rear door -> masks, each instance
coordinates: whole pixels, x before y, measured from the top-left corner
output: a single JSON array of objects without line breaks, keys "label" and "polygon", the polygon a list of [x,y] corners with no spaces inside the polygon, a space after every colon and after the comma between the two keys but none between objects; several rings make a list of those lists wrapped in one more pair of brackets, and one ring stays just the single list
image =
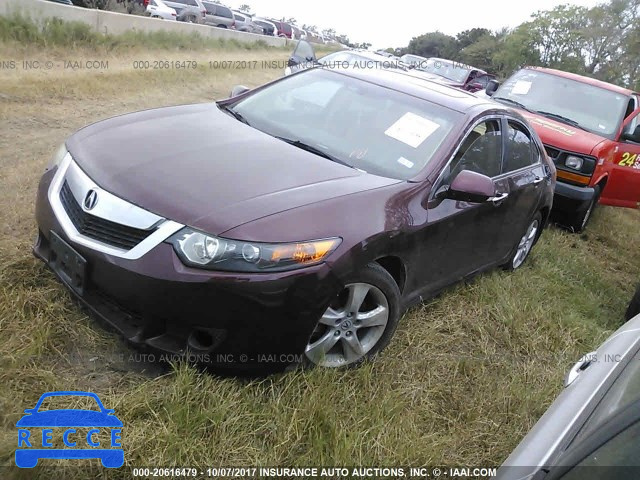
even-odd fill
[{"label": "rear door", "polygon": [[[638,107],[638,99],[634,98],[636,109],[625,121],[618,141],[613,148],[611,171],[605,188],[601,196],[601,203],[618,206],[637,208],[640,203],[640,111]],[[637,131],[638,135],[634,135]]]},{"label": "rear door", "polygon": [[495,179],[496,189],[505,197],[503,206],[504,216],[495,241],[496,254],[501,258],[509,256],[524,234],[539,204],[545,188],[550,180],[542,162],[542,153],[538,148],[531,131],[519,120],[509,118],[503,120],[503,126],[505,145],[505,152],[500,176]]}]

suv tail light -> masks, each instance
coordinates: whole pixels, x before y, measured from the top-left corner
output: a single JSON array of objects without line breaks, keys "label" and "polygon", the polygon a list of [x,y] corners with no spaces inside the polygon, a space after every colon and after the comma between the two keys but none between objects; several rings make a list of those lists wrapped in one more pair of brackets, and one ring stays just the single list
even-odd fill
[{"label": "suv tail light", "polygon": [[202,10],[202,14],[203,18],[206,17],[206,10]]}]

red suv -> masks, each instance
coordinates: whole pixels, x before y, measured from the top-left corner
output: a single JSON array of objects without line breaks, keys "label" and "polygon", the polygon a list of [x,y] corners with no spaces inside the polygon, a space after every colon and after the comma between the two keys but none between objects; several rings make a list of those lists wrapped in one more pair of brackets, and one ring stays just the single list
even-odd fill
[{"label": "red suv", "polygon": [[275,24],[277,29],[278,29],[278,36],[280,37],[284,37],[290,39],[294,38],[293,37],[293,30],[290,24],[289,24],[285,22],[274,20],[270,20],[271,22]]},{"label": "red suv", "polygon": [[640,96],[637,92],[591,78],[556,70],[536,67],[527,67],[518,71],[500,86],[494,81],[487,88],[487,94],[497,101],[520,109],[541,138],[548,154],[556,164],[558,181],[555,192],[554,209],[560,221],[578,233],[585,228],[597,203],[607,205],[636,208],[640,205],[640,127],[638,117],[640,113]]}]

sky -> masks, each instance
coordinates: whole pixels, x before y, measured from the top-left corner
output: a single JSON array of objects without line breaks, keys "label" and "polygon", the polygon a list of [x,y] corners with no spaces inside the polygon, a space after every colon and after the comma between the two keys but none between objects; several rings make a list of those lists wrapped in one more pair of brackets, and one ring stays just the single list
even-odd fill
[{"label": "sky", "polygon": [[494,31],[503,27],[513,28],[529,19],[531,14],[538,10],[546,10],[562,4],[570,4],[591,7],[604,1],[602,0],[536,0],[532,1],[512,0],[449,0],[423,1],[395,0],[388,2],[375,2],[363,0],[324,0],[320,2],[299,0],[220,0],[234,9],[245,3],[252,7],[251,13],[274,18],[296,18],[298,27],[304,24],[319,26],[319,30],[330,28],[347,35],[352,42],[367,42],[373,44],[373,48],[405,47],[413,37],[435,30],[451,35],[476,27],[484,27]]}]

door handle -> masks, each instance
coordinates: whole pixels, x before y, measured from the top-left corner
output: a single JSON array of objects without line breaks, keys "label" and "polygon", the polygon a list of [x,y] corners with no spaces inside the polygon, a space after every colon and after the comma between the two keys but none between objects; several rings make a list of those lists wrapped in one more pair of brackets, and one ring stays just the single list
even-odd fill
[{"label": "door handle", "polygon": [[498,204],[505,200],[507,197],[508,199],[509,193],[504,192],[506,193],[501,193],[493,197],[491,197],[487,200],[495,204]]},{"label": "door handle", "polygon": [[536,174],[534,181],[532,183],[533,185],[537,185],[541,183],[544,179],[544,178],[537,175]]}]

